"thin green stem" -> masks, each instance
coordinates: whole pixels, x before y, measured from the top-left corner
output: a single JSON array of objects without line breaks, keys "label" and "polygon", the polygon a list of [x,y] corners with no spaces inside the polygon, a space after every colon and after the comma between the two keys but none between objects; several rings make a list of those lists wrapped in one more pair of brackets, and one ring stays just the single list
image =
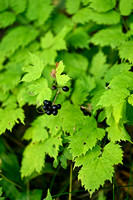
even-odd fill
[{"label": "thin green stem", "polygon": [[[114,173],[113,180],[113,200],[115,200],[115,172],[114,171]],[[115,171],[115,166],[114,165],[114,170]]]},{"label": "thin green stem", "polygon": [[30,200],[29,195],[29,190],[30,192],[29,186],[29,182],[27,182],[27,200]]},{"label": "thin green stem", "polygon": [[70,178],[69,191],[69,200],[71,200],[72,192],[72,167],[73,163],[71,161],[70,168]]},{"label": "thin green stem", "polygon": [[[63,192],[60,193],[56,195],[51,196],[54,198],[57,197],[64,195],[69,194],[69,192],[61,193]],[[115,188],[119,188],[128,187],[133,187],[133,185],[126,185],[124,186],[115,186]],[[76,191],[72,191],[71,193],[85,192],[85,190],[78,190]],[[111,189],[113,187],[102,187],[101,190],[106,189]]]},{"label": "thin green stem", "polygon": [[54,181],[57,175],[59,170],[61,167],[60,165],[59,165],[56,171],[54,176],[53,177],[52,181],[51,182],[50,189],[49,190],[51,191]]},{"label": "thin green stem", "polygon": [[0,174],[0,175],[3,179],[17,187],[21,189],[22,189],[22,187],[12,181],[7,178],[1,173]]}]

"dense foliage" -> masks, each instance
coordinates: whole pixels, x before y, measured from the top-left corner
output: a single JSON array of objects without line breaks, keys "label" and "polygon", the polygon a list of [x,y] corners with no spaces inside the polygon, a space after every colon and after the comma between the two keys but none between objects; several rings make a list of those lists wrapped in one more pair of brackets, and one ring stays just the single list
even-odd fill
[{"label": "dense foliage", "polygon": [[[26,199],[28,194],[30,199],[40,200],[42,196],[42,190],[37,188],[37,190],[32,190],[27,194],[27,189],[29,182],[38,176],[53,170],[60,166],[65,170],[68,166],[68,161],[72,161],[74,166],[79,171],[77,179],[81,180],[81,184],[91,195],[103,185],[107,179],[111,181],[115,171],[114,166],[122,163],[124,149],[121,148],[121,142],[126,141],[131,142],[131,137],[126,128],[127,125],[133,125],[133,75],[132,71],[133,55],[133,0],[59,0],[0,0],[0,100],[1,104],[0,113],[0,134],[2,135],[0,139],[0,162],[2,179],[0,183],[6,197],[12,200],[19,200]],[[5,140],[5,136],[15,135],[17,128],[20,132],[21,139],[26,146],[19,141],[14,140],[20,144],[19,152],[12,150]],[[61,104],[61,108],[56,116],[52,115],[47,115],[43,109],[43,100],[49,100],[56,104]],[[69,92],[61,89],[65,86],[69,87]],[[31,120],[27,119],[27,112],[32,115]],[[48,200],[52,199],[49,189],[47,199]],[[19,156],[23,152],[22,161]],[[52,90],[52,86],[57,86],[53,89]],[[34,112],[30,112],[33,108]]]}]

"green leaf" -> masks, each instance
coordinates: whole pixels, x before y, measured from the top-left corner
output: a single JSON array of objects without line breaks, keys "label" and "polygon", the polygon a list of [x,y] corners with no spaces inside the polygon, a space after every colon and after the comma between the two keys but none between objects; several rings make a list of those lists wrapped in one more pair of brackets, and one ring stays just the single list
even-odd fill
[{"label": "green leaf", "polygon": [[48,87],[48,83],[47,79],[41,78],[40,79],[35,81],[30,85],[28,87],[29,94],[30,93],[33,95],[37,95],[37,105],[40,106],[45,99],[49,99],[50,100],[52,93],[51,89]]},{"label": "green leaf", "polygon": [[45,35],[45,36],[41,38],[41,47],[44,49],[46,49],[52,46],[54,42],[54,36],[51,31],[48,31]]},{"label": "green leaf", "polygon": [[91,2],[90,7],[99,12],[106,12],[114,8],[116,3],[116,0],[91,0]]},{"label": "green leaf", "polygon": [[25,88],[27,88],[27,83],[23,83],[19,88],[17,92],[17,98],[16,96],[17,100],[17,101],[20,107],[24,106],[27,102],[28,105],[36,105],[36,97],[34,96],[29,95],[26,91],[25,93]]},{"label": "green leaf", "polygon": [[127,141],[131,142],[131,139],[124,126],[125,125],[121,125],[117,124],[112,118],[112,121],[109,123],[110,127],[106,128],[107,133],[108,131],[108,136],[109,140],[111,140],[113,142],[119,141],[120,143],[121,139],[123,141]]},{"label": "green leaf", "polygon": [[43,200],[52,200],[52,197],[50,193],[50,190],[48,189],[47,193],[47,197]]},{"label": "green leaf", "polygon": [[68,163],[67,161],[70,160],[72,160],[72,156],[69,149],[67,148],[65,148],[62,154],[59,159],[61,163],[61,166],[65,169],[67,169]]},{"label": "green leaf", "polygon": [[121,13],[121,15],[126,16],[130,15],[131,11],[132,13],[133,7],[133,1],[131,0],[120,0],[119,5],[119,9]]},{"label": "green leaf", "polygon": [[122,102],[114,105],[113,110],[113,115],[116,123],[119,123],[120,119],[125,115],[123,113],[124,107],[126,111],[125,105],[125,101]]},{"label": "green leaf", "polygon": [[80,0],[76,0],[70,1],[72,0],[66,0],[66,9],[69,14],[73,14],[77,12],[80,6]]},{"label": "green leaf", "polygon": [[73,135],[68,137],[70,145],[69,144],[70,151],[73,157],[74,158],[83,154],[85,155],[85,154],[88,150],[93,148],[96,144],[97,141],[102,139],[104,137],[105,133],[104,129],[97,128],[96,120],[92,117],[87,117],[84,121],[84,125],[82,125],[80,129],[73,134]]},{"label": "green leaf", "polygon": [[3,192],[2,191],[2,187],[0,187],[0,200],[4,200],[6,198],[2,197],[1,197]]},{"label": "green leaf", "polygon": [[[62,121],[59,115],[55,116],[51,115],[49,116],[44,114],[44,115],[37,117],[37,119],[32,122],[32,126],[36,128],[39,126],[40,127],[43,129],[43,128],[47,128],[49,129],[49,133],[53,136],[57,135],[57,134],[60,130],[61,129],[61,125]],[[56,123],[56,127],[55,125]]]},{"label": "green leaf", "polygon": [[55,37],[54,39],[54,43],[52,48],[55,50],[59,50],[57,51],[62,50],[66,49],[65,50],[67,49],[65,39],[64,39],[69,32],[70,32],[72,28],[69,26],[64,26],[60,31]]},{"label": "green leaf", "polygon": [[118,24],[120,20],[120,16],[119,13],[118,13],[114,10],[109,11],[105,13],[99,13],[93,10],[89,7],[84,7],[86,8],[81,8],[72,18],[74,22],[83,24],[90,21],[91,20],[99,24],[105,24],[109,25],[114,24]]},{"label": "green leaf", "polygon": [[128,73],[124,72],[126,73],[121,73],[121,75],[116,75],[111,81],[109,85],[109,87],[114,88],[112,89],[117,89],[121,88],[121,84],[122,84],[122,88],[125,89],[126,89],[130,88],[132,91],[133,86],[133,82],[132,81],[133,77],[132,72],[126,72]]},{"label": "green leaf", "polygon": [[80,79],[76,79],[75,84],[73,90],[74,88],[71,98],[73,103],[79,105],[83,104],[85,100],[86,102],[87,98],[87,97],[92,89],[94,89],[96,85],[95,84],[94,78],[90,76],[81,76]]},{"label": "green leaf", "polygon": [[113,163],[113,165],[116,165],[120,163],[122,164],[122,160],[123,154],[121,147],[119,144],[114,144],[116,143],[109,142],[104,148],[104,150],[102,156],[107,158],[110,162],[111,163]]},{"label": "green leaf", "polygon": [[133,42],[131,41],[127,41],[123,43],[119,48],[119,54],[121,59],[126,61],[127,60],[130,62],[128,63],[133,63],[133,55],[132,57],[133,53]]},{"label": "green leaf", "polygon": [[6,70],[2,73],[0,75],[0,85],[4,93],[5,92],[6,92],[12,89],[19,84],[19,82],[21,78],[22,70],[21,70],[23,63],[8,62],[8,64],[6,66]]},{"label": "green leaf", "polygon": [[[94,157],[94,159],[90,160],[92,161],[88,163],[84,166],[83,166],[79,172],[79,174],[78,178],[81,179],[82,185],[84,185],[85,189],[89,190],[90,194],[91,194],[97,189],[99,189],[100,185],[103,185],[106,179],[111,181],[114,171],[113,165],[120,163],[122,163],[122,150],[121,150],[119,145],[111,143],[108,143],[105,147],[103,152],[102,155],[102,156],[95,158],[95,154]],[[112,153],[112,149],[114,149],[113,151]],[[116,154],[116,158],[115,156]]]},{"label": "green leaf", "polygon": [[113,26],[115,27],[111,27],[104,29],[103,29],[97,32],[90,40],[90,42],[94,43],[96,45],[100,45],[101,47],[106,46],[111,46],[113,48],[119,47],[122,43],[123,45],[124,40],[125,42],[126,37],[124,33],[122,33],[122,28],[119,26]]},{"label": "green leaf", "polygon": [[65,52],[66,53],[61,53],[58,59],[59,61],[62,60],[63,60],[63,62],[65,65],[65,69],[68,75],[73,78],[77,78],[82,74],[84,74],[87,69],[89,63],[86,57],[80,54],[73,52],[75,53],[71,53]]},{"label": "green leaf", "polygon": [[13,24],[14,23],[16,19],[15,15],[11,12],[6,11],[1,13],[0,14],[0,28],[4,28],[8,26]]},{"label": "green leaf", "polygon": [[8,8],[8,4],[9,4],[8,0],[3,0],[5,1],[1,0],[0,1],[0,12],[6,10]]},{"label": "green leaf", "polygon": [[55,50],[51,48],[47,49],[43,50],[45,51],[40,52],[40,54],[39,54],[42,60],[44,61],[45,65],[50,64],[51,65],[55,65],[55,60],[57,56],[57,54],[56,50]]},{"label": "green leaf", "polygon": [[102,105],[104,107],[109,107],[111,105],[113,106],[119,103],[122,103],[125,98],[130,95],[129,91],[127,89],[123,88],[122,89],[120,88],[116,89],[110,89],[104,92],[102,96],[101,96],[99,101],[98,104],[98,105]]},{"label": "green leaf", "polygon": [[68,35],[67,39],[67,43],[70,45],[74,46],[76,48],[88,48],[89,37],[86,31],[83,30],[85,29],[78,28],[76,29],[72,32],[72,33]]},{"label": "green leaf", "polygon": [[[23,156],[21,171],[21,175],[22,177],[27,176],[29,176],[34,170],[38,172],[39,173],[44,165],[45,153],[43,146],[43,143],[30,143],[25,149]],[[33,159],[34,157],[34,161],[33,163]]]},{"label": "green leaf", "polygon": [[16,49],[17,50],[21,45],[23,47],[30,43],[31,41],[35,40],[35,39],[38,35],[38,31],[33,28],[32,29],[27,26],[19,26],[17,27],[16,27],[10,30],[5,36],[6,37],[3,37],[1,42],[0,45],[0,53],[2,57],[7,57],[14,53]]},{"label": "green leaf", "polygon": [[69,27],[73,26],[73,22],[72,22],[71,18],[70,18],[65,15],[61,13],[58,13],[58,15],[55,15],[53,20],[52,23],[52,27],[55,34],[57,34],[66,26],[71,26]]},{"label": "green leaf", "polygon": [[27,4],[27,0],[9,0],[10,7],[11,7],[16,14],[18,14],[24,12],[26,8]]},{"label": "green leaf", "polygon": [[107,200],[106,196],[104,195],[104,191],[99,191],[98,194],[98,199],[96,200]]},{"label": "green leaf", "polygon": [[26,15],[27,16],[29,20],[33,21],[36,20],[38,21],[38,25],[40,26],[43,25],[50,15],[53,9],[53,6],[51,4],[51,0],[34,0],[34,4],[32,0],[29,0],[28,5],[28,7]]},{"label": "green leaf", "polygon": [[16,124],[14,123],[19,123],[19,119],[20,121],[20,122],[24,124],[24,111],[20,108],[13,109],[9,107],[4,108],[6,109],[0,109],[0,134],[4,133],[6,129],[10,130],[11,131],[13,127]]},{"label": "green leaf", "polygon": [[[21,171],[21,175],[22,177],[27,176],[29,176],[32,172],[36,171],[36,172],[40,173],[40,172],[43,166],[44,168],[45,162],[45,155],[47,154],[51,157],[53,157],[56,161],[58,155],[59,147],[62,143],[62,138],[61,140],[60,134],[54,137],[50,137],[44,141],[43,142],[35,143],[30,143],[25,149],[23,157]],[[34,161],[33,163],[33,159],[34,157]]]},{"label": "green leaf", "polygon": [[63,86],[67,84],[66,83],[70,80],[70,77],[69,76],[64,74],[62,76],[62,74],[64,70],[65,66],[62,61],[60,61],[58,66],[56,70],[56,77],[57,83],[59,86]]},{"label": "green leaf", "polygon": [[82,112],[78,106],[70,104],[70,103],[66,101],[66,102],[62,104],[62,108],[59,113],[59,115],[62,120],[61,124],[62,126],[63,131],[72,133],[77,129],[79,128],[77,127],[78,125],[83,123],[84,119],[84,116]]},{"label": "green leaf", "polygon": [[95,159],[100,155],[101,151],[101,147],[97,145],[93,147],[92,150],[88,150],[85,155],[82,155],[75,158],[75,166],[79,166],[77,167],[81,166],[85,166],[93,160]]},{"label": "green leaf", "polygon": [[100,51],[93,57],[90,68],[90,73],[94,75],[96,79],[98,79],[102,77],[102,75],[103,77],[108,68],[108,65],[104,63],[106,63],[106,57],[102,51]]},{"label": "green leaf", "polygon": [[42,142],[48,138],[48,133],[46,129],[45,128],[38,125],[39,126],[33,126],[27,129],[24,136],[23,135],[23,139],[30,140],[31,138],[33,143],[36,142]]},{"label": "green leaf", "polygon": [[40,57],[34,54],[31,54],[30,52],[29,65],[27,65],[23,67],[23,71],[27,72],[26,76],[25,74],[21,81],[30,82],[32,81],[40,78],[43,70],[45,66],[42,60],[41,58],[40,60]]},{"label": "green leaf", "polygon": [[131,66],[129,63],[121,63],[119,64],[115,63],[111,68],[110,67],[106,73],[105,78],[105,80],[108,84],[115,76],[119,75],[123,76],[124,74],[128,74],[126,73],[130,70]]},{"label": "green leaf", "polygon": [[128,103],[132,105],[133,107],[133,94],[131,94],[128,98]]}]

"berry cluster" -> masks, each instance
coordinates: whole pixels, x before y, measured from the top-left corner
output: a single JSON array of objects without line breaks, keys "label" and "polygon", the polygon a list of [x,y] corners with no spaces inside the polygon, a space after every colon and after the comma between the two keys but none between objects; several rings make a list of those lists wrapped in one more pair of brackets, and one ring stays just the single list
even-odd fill
[{"label": "berry cluster", "polygon": [[[59,104],[55,105],[54,102],[52,106],[52,102],[47,100],[44,100],[43,102],[44,106],[43,104],[43,109],[47,115],[52,115],[50,114],[57,115],[58,114],[58,110],[61,109],[61,104]],[[62,90],[65,92],[68,92],[69,91],[69,87],[65,86],[63,88],[62,86]],[[54,85],[53,87],[52,85],[52,89],[54,90],[58,88]],[[58,92],[57,93],[58,95]],[[57,95],[56,96],[57,98]],[[54,101],[55,103],[55,100]]]},{"label": "berry cluster", "polygon": [[54,105],[56,104],[52,105],[52,102],[47,100],[44,100],[43,104],[44,103],[43,109],[44,109],[46,114],[49,115],[54,114],[52,115],[57,115],[58,114],[58,110],[61,108],[61,104]]}]

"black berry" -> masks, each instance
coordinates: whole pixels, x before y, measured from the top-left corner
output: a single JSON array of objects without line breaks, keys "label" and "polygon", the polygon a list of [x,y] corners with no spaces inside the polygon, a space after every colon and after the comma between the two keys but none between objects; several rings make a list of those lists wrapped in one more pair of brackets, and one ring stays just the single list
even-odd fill
[{"label": "black berry", "polygon": [[48,107],[45,105],[43,107],[44,110],[47,110]]},{"label": "black berry", "polygon": [[47,115],[51,115],[52,114],[52,110],[48,110],[46,111]]},{"label": "black berry", "polygon": [[56,90],[57,88],[54,84],[52,87],[52,90]]},{"label": "black berry", "polygon": [[46,105],[47,101],[48,100],[44,100],[43,102],[45,106]]},{"label": "black berry", "polygon": [[46,109],[51,110],[52,108],[52,106],[48,106],[48,108]]},{"label": "black berry", "polygon": [[52,102],[50,101],[46,101],[46,105],[49,106],[53,105],[52,104]]},{"label": "black berry", "polygon": [[58,113],[58,111],[57,110],[53,110],[53,115],[57,115]]},{"label": "black berry", "polygon": [[54,110],[58,109],[57,108],[57,105],[53,105],[52,108]]},{"label": "black berry", "polygon": [[65,92],[68,92],[69,91],[69,87],[65,86],[63,88],[62,86],[62,90]]},{"label": "black berry", "polygon": [[61,104],[57,104],[57,109],[60,109],[61,108]]}]

